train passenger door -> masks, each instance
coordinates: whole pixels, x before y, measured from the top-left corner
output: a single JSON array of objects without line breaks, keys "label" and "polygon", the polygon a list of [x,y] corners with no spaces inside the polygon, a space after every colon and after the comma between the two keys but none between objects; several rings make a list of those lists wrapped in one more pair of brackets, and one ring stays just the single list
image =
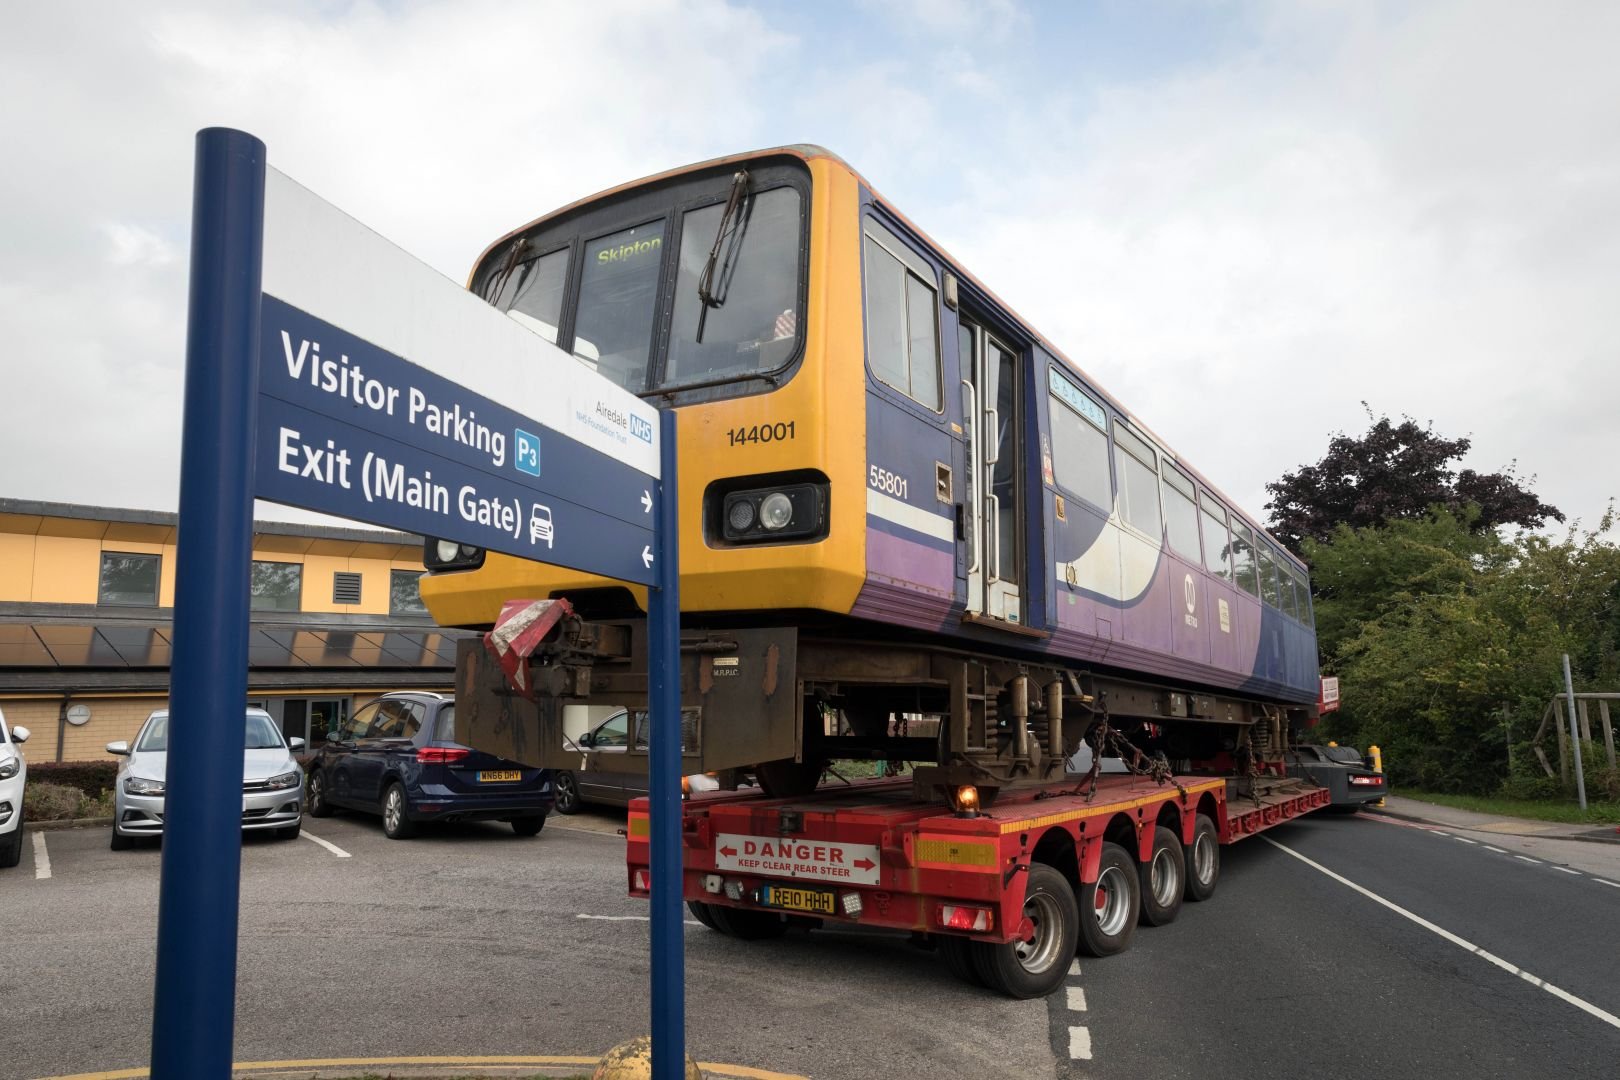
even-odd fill
[{"label": "train passenger door", "polygon": [[1018,625],[1024,623],[1022,605],[1024,573],[1021,523],[1023,510],[1020,461],[1022,424],[1018,353],[992,332],[963,315],[959,322],[958,338],[967,452],[964,535],[969,565],[967,611]]}]

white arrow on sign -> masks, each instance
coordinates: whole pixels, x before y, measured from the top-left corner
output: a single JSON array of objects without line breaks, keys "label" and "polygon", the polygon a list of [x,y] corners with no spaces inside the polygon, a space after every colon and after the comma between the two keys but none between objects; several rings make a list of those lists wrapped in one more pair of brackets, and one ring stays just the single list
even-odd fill
[{"label": "white arrow on sign", "polygon": [[644,546],[642,556],[645,568],[650,568],[653,561],[653,557],[649,546]]},{"label": "white arrow on sign", "polygon": [[644,490],[641,500],[644,509],[644,513],[650,513],[653,503],[649,490]]}]

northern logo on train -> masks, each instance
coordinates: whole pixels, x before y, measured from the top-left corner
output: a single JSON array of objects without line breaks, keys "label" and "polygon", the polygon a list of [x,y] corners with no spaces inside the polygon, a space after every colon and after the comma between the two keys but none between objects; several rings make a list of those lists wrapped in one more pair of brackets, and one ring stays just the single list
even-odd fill
[{"label": "northern logo on train", "polygon": [[1184,619],[1186,625],[1196,629],[1199,624],[1195,614],[1196,602],[1196,589],[1191,573],[1184,575],[1183,591],[1186,608]]}]

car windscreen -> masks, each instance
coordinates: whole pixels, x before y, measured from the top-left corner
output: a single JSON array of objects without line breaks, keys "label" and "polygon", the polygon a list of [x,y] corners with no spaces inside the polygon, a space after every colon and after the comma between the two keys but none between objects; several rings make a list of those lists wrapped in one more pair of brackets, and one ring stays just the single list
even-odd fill
[{"label": "car windscreen", "polygon": [[245,750],[278,748],[285,745],[278,729],[267,715],[249,713],[246,717]]},{"label": "car windscreen", "polygon": [[165,714],[152,717],[142,731],[135,748],[137,752],[165,752],[168,748],[167,730],[169,717]]}]

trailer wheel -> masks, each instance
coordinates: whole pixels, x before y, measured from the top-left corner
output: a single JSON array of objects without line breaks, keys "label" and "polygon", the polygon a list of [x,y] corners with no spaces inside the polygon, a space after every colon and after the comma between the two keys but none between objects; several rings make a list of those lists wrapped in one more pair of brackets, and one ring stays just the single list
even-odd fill
[{"label": "trailer wheel", "polygon": [[1185,850],[1186,872],[1186,899],[1193,901],[1203,901],[1214,895],[1220,872],[1220,857],[1218,833],[1215,824],[1207,815],[1198,814],[1196,820],[1192,845]]},{"label": "trailer wheel", "polygon": [[1081,905],[1086,915],[1081,919],[1081,950],[1091,956],[1101,957],[1118,953],[1128,947],[1137,924],[1140,908],[1140,881],[1136,861],[1118,844],[1106,841],[1102,846],[1098,879],[1082,887]]},{"label": "trailer wheel", "polygon": [[688,901],[687,906],[692,915],[709,930],[720,932],[720,929],[712,914],[712,908],[707,903],[696,901]]},{"label": "trailer wheel", "polygon": [[709,910],[716,927],[721,933],[743,940],[761,940],[781,937],[786,933],[787,924],[781,916],[768,912],[745,910],[717,905],[711,905]]},{"label": "trailer wheel", "polygon": [[1152,851],[1148,862],[1139,866],[1142,921],[1151,926],[1162,926],[1173,922],[1179,913],[1184,898],[1187,863],[1183,848],[1174,830],[1158,825],[1155,829]]},{"label": "trailer wheel", "polygon": [[1023,913],[1035,926],[1031,940],[1001,944],[969,941],[976,971],[986,986],[1020,1000],[1045,996],[1062,984],[1076,948],[1076,939],[1080,922],[1079,907],[1067,879],[1057,869],[1042,863],[1029,864]]},{"label": "trailer wheel", "polygon": [[968,939],[952,935],[940,935],[938,939],[938,952],[951,973],[963,981],[976,986],[985,986],[984,980],[980,976],[974,963],[972,947],[974,943]]}]

